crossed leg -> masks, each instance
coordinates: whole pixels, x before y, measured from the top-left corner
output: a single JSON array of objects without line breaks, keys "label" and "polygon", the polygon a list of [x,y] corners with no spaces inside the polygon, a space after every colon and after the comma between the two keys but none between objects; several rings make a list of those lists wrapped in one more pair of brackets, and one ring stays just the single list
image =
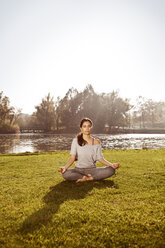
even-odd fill
[{"label": "crossed leg", "polygon": [[88,176],[83,176],[82,179],[79,179],[75,182],[77,183],[87,181],[92,181],[93,179],[92,175],[90,174],[86,175]]},{"label": "crossed leg", "polygon": [[94,168],[88,169],[76,169],[78,168],[73,169],[69,169],[62,174],[63,178],[70,181],[76,181],[77,183],[86,181],[99,180],[105,179],[115,174],[115,169],[111,167],[107,166],[105,167]]}]

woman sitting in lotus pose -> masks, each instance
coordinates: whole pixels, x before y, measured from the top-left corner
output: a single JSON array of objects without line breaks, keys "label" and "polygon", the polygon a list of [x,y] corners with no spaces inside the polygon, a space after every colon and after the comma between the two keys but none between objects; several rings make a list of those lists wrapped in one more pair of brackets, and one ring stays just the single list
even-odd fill
[{"label": "woman sitting in lotus pose", "polygon": [[[99,180],[107,178],[115,174],[115,170],[120,167],[120,163],[110,163],[109,161],[105,160],[102,154],[101,149],[101,145],[99,140],[95,138],[91,137],[91,132],[93,124],[91,120],[88,118],[83,118],[80,123],[80,127],[81,133],[78,134],[76,138],[73,139],[71,147],[70,156],[69,160],[68,161],[64,167],[60,167],[58,171],[62,173],[63,178],[70,181],[82,182],[92,180]],[[98,161],[102,164],[107,166],[105,167],[96,167],[96,161]],[[77,162],[74,169],[67,169],[75,162],[73,161],[77,160]]]}]

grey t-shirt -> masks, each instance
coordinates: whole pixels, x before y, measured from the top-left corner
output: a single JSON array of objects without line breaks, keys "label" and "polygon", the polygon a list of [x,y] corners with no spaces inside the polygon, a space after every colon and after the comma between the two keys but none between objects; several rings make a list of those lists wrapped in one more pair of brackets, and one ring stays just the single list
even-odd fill
[{"label": "grey t-shirt", "polygon": [[74,138],[71,145],[71,149],[70,154],[75,155],[76,155],[77,159],[77,164],[76,162],[75,167],[80,168],[96,168],[96,161],[101,158],[103,158],[102,152],[101,149],[101,144],[92,145],[88,145],[80,146],[77,141],[77,138]]}]

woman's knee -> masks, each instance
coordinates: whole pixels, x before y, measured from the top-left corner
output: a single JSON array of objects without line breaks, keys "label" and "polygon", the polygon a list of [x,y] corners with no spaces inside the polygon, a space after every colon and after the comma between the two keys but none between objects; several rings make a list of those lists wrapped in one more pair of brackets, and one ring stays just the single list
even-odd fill
[{"label": "woman's knee", "polygon": [[110,176],[114,175],[116,170],[113,168],[109,166],[110,167],[106,167],[109,169],[109,176]]},{"label": "woman's knee", "polygon": [[95,173],[94,178],[94,180],[100,180],[108,178],[115,174],[115,169],[111,167],[107,167],[109,166],[106,167],[98,168],[97,173]]},{"label": "woman's knee", "polygon": [[71,176],[69,172],[70,171],[64,171],[66,172],[62,173],[62,175],[64,179],[68,180],[72,180],[70,179],[71,177]]},{"label": "woman's knee", "polygon": [[63,178],[70,181],[74,181],[78,179],[82,178],[82,175],[76,172],[75,169],[70,169],[68,170],[67,170],[62,174]]}]

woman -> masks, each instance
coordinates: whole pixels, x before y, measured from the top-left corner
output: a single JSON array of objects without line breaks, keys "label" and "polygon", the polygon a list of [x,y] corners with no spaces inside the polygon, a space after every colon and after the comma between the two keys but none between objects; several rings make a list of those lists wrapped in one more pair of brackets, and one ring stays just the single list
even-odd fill
[{"label": "woman", "polygon": [[[111,163],[104,159],[104,158],[101,151],[101,145],[99,140],[95,138],[91,137],[91,133],[93,125],[92,121],[88,118],[83,118],[80,123],[80,127],[81,133],[78,134],[76,138],[73,139],[71,147],[70,157],[68,161],[64,167],[60,168],[59,169],[58,171],[62,173],[63,178],[70,181],[82,182],[92,180],[99,180],[107,178],[111,176],[115,173],[115,169],[119,168],[121,164],[117,163]],[[107,166],[105,167],[96,168],[96,161],[98,161],[102,164]],[[75,162],[73,161],[77,160],[77,162],[74,169],[67,169]]]}]

